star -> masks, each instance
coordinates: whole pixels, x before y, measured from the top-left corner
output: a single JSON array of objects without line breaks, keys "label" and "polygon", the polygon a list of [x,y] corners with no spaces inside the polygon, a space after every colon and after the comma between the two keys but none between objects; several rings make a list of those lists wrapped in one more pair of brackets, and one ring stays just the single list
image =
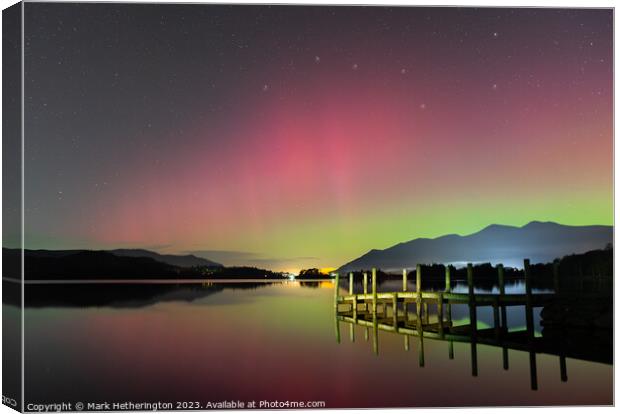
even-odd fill
[{"label": "star", "polygon": [[424,110],[426,109],[426,105],[427,104],[423,103],[420,105],[420,109]]},{"label": "star", "polygon": [[263,93],[264,92],[267,92],[269,90],[269,86],[268,84],[264,84],[262,88]]},{"label": "star", "polygon": [[498,32],[493,32],[493,37],[496,38],[499,36]]},{"label": "star", "polygon": [[493,91],[494,90],[497,90],[498,86],[495,82],[492,86]]},{"label": "star", "polygon": [[352,70],[357,70],[358,68],[358,64],[356,63],[355,62],[352,66]]},{"label": "star", "polygon": [[407,70],[404,68],[403,67],[400,71],[401,74],[406,74]]},{"label": "star", "polygon": [[315,63],[320,63],[321,60],[319,56],[315,56],[314,59]]}]

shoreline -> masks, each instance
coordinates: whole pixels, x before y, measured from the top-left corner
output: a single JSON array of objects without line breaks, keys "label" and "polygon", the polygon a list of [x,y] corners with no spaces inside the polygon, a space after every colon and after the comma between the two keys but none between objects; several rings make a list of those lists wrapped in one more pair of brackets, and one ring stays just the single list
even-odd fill
[{"label": "shoreline", "polygon": [[235,279],[225,278],[219,279],[143,279],[72,279],[30,280],[25,280],[3,277],[3,282],[20,283],[37,285],[44,284],[193,284],[216,283],[266,283],[281,282],[285,283],[294,282],[313,282],[330,281],[334,279],[328,278],[298,279],[287,279],[281,278],[277,279],[269,278],[258,279],[254,278],[242,279],[243,278]]}]

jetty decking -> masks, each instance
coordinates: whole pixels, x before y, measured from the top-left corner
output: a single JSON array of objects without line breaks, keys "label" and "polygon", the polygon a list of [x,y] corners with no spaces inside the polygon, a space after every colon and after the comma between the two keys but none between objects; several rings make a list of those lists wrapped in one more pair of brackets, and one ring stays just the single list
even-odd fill
[{"label": "jetty decking", "polygon": [[[419,365],[424,367],[424,338],[449,342],[448,354],[450,359],[454,358],[453,342],[471,343],[472,376],[478,376],[477,344],[490,345],[502,348],[503,369],[509,369],[508,350],[529,351],[531,389],[538,389],[536,363],[536,353],[545,353],[559,356],[560,377],[562,381],[567,381],[566,356],[609,363],[604,356],[567,354],[562,345],[548,339],[535,336],[533,309],[551,302],[559,292],[559,277],[556,265],[553,278],[555,292],[550,294],[532,294],[530,260],[524,259],[525,294],[505,294],[503,265],[497,265],[499,294],[482,294],[474,292],[473,266],[468,263],[467,270],[468,293],[451,293],[450,268],[446,266],[445,291],[422,291],[422,269],[419,264],[416,268],[416,291],[408,291],[408,272],[404,269],[402,291],[392,292],[378,292],[376,268],[371,271],[371,290],[368,292],[368,274],[364,272],[362,281],[363,293],[354,293],[354,274],[349,274],[348,294],[340,295],[340,277],[336,273],[334,299],[336,338],[340,342],[340,322],[350,323],[350,341],[355,341],[355,325],[367,328],[364,333],[366,341],[372,328],[373,348],[375,354],[379,354],[378,332],[383,331],[403,335],[405,349],[409,351],[409,337],[417,337],[419,342]],[[525,306],[526,330],[509,331],[507,321],[506,306]],[[456,326],[452,322],[451,305],[464,304],[469,306],[469,324]],[[493,328],[477,329],[477,307],[491,306],[493,310]],[[436,313],[431,324],[429,305],[436,307]],[[415,303],[415,312],[409,309]]]}]

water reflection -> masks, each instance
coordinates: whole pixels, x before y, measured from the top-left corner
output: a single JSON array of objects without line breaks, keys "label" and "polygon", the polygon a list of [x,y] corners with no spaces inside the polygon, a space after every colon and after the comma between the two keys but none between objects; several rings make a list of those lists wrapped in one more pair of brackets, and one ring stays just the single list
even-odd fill
[{"label": "water reflection", "polygon": [[[225,290],[232,291],[242,291],[262,289],[272,285],[276,285],[292,288],[298,287],[307,288],[324,288],[333,289],[333,283],[329,281],[262,281],[248,282],[230,281],[224,282],[185,280],[179,280],[164,282],[157,280],[136,280],[134,281],[99,281],[87,283],[74,283],[63,281],[56,283],[26,283],[25,288],[26,307],[31,308],[54,307],[96,307],[135,308],[151,306],[159,303],[170,302],[180,302],[193,303]],[[21,295],[19,283],[3,280],[3,288],[6,293],[4,302],[9,305],[18,306]]]},{"label": "water reflection", "polygon": [[[340,322],[349,326],[350,341],[355,342],[355,326],[363,327],[365,341],[372,335],[372,352],[379,356],[378,332],[383,331],[403,336],[405,352],[410,350],[410,337],[418,338],[418,361],[420,368],[425,366],[425,339],[448,342],[448,359],[454,359],[454,342],[469,343],[470,350],[471,376],[478,377],[478,344],[502,348],[502,364],[504,371],[509,369],[509,350],[526,351],[529,355],[530,386],[532,390],[538,390],[537,355],[542,353],[557,356],[559,360],[559,377],[563,383],[568,380],[566,361],[567,357],[608,364],[613,364],[613,356],[611,332],[596,329],[564,331],[543,328],[537,336],[535,320],[541,321],[535,311],[544,307],[533,307],[536,297],[531,290],[523,290],[530,293],[523,296],[524,304],[515,306],[481,304],[471,301],[466,305],[468,317],[455,322],[452,311],[453,303],[443,300],[441,292],[438,299],[430,304],[428,299],[413,302],[402,299],[398,293],[393,293],[393,299],[386,299],[384,293],[379,300],[376,295],[337,296],[334,311],[336,342],[341,343]],[[508,322],[508,313],[521,312],[525,320],[525,330],[520,326],[511,326]],[[492,326],[478,325],[478,313],[482,308],[493,313]],[[520,285],[502,290],[502,294],[520,292]],[[412,303],[415,307],[415,313],[409,311]],[[490,292],[482,289],[475,292]],[[435,306],[434,312],[430,307]]]},{"label": "water reflection", "polygon": [[[329,281],[234,284],[225,283],[94,285],[27,285],[25,318],[26,398],[28,402],[145,400],[150,401],[206,401],[215,399],[270,400],[324,400],[328,407],[396,407],[496,405],[609,404],[612,400],[612,368],[608,365],[574,359],[575,350],[566,353],[565,368],[569,382],[556,381],[557,357],[537,353],[536,368],[539,391],[530,391],[528,353],[508,347],[510,371],[502,371],[501,348],[486,345],[484,336],[478,335],[475,358],[478,377],[472,377],[471,342],[443,341],[430,337],[429,325],[437,322],[437,308],[431,304],[421,337],[417,337],[416,310],[412,304],[408,310],[410,335],[397,335],[382,328],[392,324],[389,305],[386,318],[379,307],[376,319],[369,318],[370,327],[342,322],[334,325],[333,284]],[[444,315],[451,313],[453,326],[468,325],[469,310],[466,305],[458,304],[444,310]],[[509,306],[506,311],[511,330],[521,329],[526,323],[522,308]],[[484,307],[476,309],[479,330],[493,329],[493,311]],[[535,334],[548,335],[548,329],[539,326],[539,308],[534,309]],[[339,328],[342,344],[334,344],[334,327]],[[449,394],[437,394],[436,389],[451,389]],[[358,319],[362,319],[363,310],[360,304]],[[374,380],[368,381],[370,371]]]}]

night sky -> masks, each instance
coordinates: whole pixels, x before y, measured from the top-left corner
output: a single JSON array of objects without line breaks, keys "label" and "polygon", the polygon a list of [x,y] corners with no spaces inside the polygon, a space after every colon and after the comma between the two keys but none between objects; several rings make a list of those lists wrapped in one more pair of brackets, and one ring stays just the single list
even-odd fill
[{"label": "night sky", "polygon": [[27,3],[25,18],[26,47],[25,120],[25,244],[27,248],[146,248],[168,253],[194,252],[225,264],[249,264],[281,270],[338,266],[374,248],[383,248],[418,237],[433,237],[448,233],[468,234],[492,223],[522,225],[532,220],[551,220],[566,224],[612,224],[612,10],[423,8],[74,4]]}]

